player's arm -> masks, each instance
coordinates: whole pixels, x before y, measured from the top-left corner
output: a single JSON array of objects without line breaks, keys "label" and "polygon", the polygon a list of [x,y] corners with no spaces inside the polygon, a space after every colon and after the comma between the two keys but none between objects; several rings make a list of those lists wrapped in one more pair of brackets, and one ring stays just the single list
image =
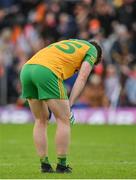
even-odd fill
[{"label": "player's arm", "polygon": [[89,63],[90,62],[84,61],[81,66],[78,76],[72,89],[69,100],[71,108],[81,93],[83,89],[84,88],[89,75],[92,69],[92,68]]}]

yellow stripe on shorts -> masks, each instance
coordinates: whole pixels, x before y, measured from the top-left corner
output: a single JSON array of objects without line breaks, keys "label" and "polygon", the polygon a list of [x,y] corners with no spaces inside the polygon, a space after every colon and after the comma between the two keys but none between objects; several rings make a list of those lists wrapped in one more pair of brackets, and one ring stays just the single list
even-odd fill
[{"label": "yellow stripe on shorts", "polygon": [[64,88],[62,82],[62,80],[60,79],[58,79],[58,85],[60,93],[60,98],[64,98],[65,97]]}]

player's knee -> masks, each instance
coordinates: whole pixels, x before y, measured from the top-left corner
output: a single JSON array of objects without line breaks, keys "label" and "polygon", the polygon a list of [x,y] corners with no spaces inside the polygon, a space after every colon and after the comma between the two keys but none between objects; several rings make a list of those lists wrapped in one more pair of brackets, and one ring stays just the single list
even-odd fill
[{"label": "player's knee", "polygon": [[61,115],[61,116],[57,118],[58,120],[58,122],[63,123],[69,125],[70,123],[70,114],[68,113],[64,114]]},{"label": "player's knee", "polygon": [[38,112],[35,116],[36,118],[37,119],[42,122],[44,122],[48,120],[49,118],[49,113],[47,111],[46,113],[43,111]]},{"label": "player's knee", "polygon": [[49,111],[43,114],[43,119],[47,121],[49,118]]},{"label": "player's knee", "polygon": [[42,118],[36,118],[35,123],[40,126],[46,126],[48,124],[47,120],[46,120]]}]

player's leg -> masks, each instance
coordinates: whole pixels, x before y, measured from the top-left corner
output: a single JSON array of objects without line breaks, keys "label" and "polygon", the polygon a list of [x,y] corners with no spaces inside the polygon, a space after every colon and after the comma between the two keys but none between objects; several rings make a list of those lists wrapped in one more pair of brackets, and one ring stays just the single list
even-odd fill
[{"label": "player's leg", "polygon": [[[40,72],[39,67],[37,72],[37,65],[24,65],[21,71],[20,76],[21,83],[22,87],[22,97],[28,100],[30,107],[35,119],[35,123],[33,133],[34,138],[34,142],[36,147],[37,152],[41,160],[41,170],[45,172],[52,172],[52,169],[48,161],[48,152],[47,133],[47,125],[49,116],[48,109],[47,105],[42,102],[43,101],[38,100],[39,98],[38,90],[37,85],[36,87],[37,81],[35,84],[35,78],[36,80],[37,74]],[[42,77],[42,75],[40,75],[37,77]]]},{"label": "player's leg", "polygon": [[51,70],[45,67],[39,65],[35,65],[33,70],[32,73],[32,79],[34,83],[37,88],[38,92],[38,99],[41,100],[45,100],[44,103],[47,103],[48,106],[54,114],[57,120],[57,124],[56,141],[57,152],[58,156],[61,156],[59,160],[63,163],[61,164],[66,163],[66,155],[68,150],[70,135],[70,121],[69,123],[70,113],[69,102],[67,97],[65,88],[63,82],[63,80],[58,78]]},{"label": "player's leg", "polygon": [[40,158],[42,158],[47,155],[48,155],[47,140],[47,124],[48,120],[47,122],[48,116],[48,109],[44,108],[42,101],[37,100],[33,99],[28,99],[29,105],[32,112],[34,116],[35,120],[35,122],[33,132],[34,141],[36,148],[38,154]]},{"label": "player's leg", "polygon": [[41,162],[41,168],[43,172],[51,172],[53,171],[49,163],[48,156],[48,142],[47,133],[47,129],[49,114],[48,108],[46,104],[41,101],[33,99],[28,99],[28,100],[30,107],[31,110],[34,116],[35,120],[35,122],[33,132],[34,143],[38,154],[40,158]]},{"label": "player's leg", "polygon": [[52,112],[54,113],[57,123],[56,135],[55,139],[56,145],[56,149],[58,158],[58,162],[57,169],[56,167],[57,172],[71,172],[71,170],[70,168],[66,166],[66,159],[68,152],[70,141],[70,119],[69,121],[70,116],[70,112],[69,101],[67,100],[51,99],[53,100],[48,100],[47,103]]}]

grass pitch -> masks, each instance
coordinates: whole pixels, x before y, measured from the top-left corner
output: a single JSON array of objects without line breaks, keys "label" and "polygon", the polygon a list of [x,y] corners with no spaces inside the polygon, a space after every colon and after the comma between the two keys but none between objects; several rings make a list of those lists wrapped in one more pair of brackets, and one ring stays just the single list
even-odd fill
[{"label": "grass pitch", "polygon": [[[72,166],[73,170],[73,174],[42,174],[39,169],[39,159],[36,154],[33,144],[32,135],[33,124],[19,125],[8,125],[0,125],[0,178],[10,178],[8,179],[17,178],[38,178],[51,178],[55,179],[60,178],[99,178],[136,178],[136,126],[99,126],[79,125],[75,125],[72,129],[72,137],[71,150],[70,154],[68,158],[68,163]],[[55,148],[54,143],[55,125],[49,125],[49,147],[50,149],[49,154],[49,158],[55,168],[56,161]]]}]

